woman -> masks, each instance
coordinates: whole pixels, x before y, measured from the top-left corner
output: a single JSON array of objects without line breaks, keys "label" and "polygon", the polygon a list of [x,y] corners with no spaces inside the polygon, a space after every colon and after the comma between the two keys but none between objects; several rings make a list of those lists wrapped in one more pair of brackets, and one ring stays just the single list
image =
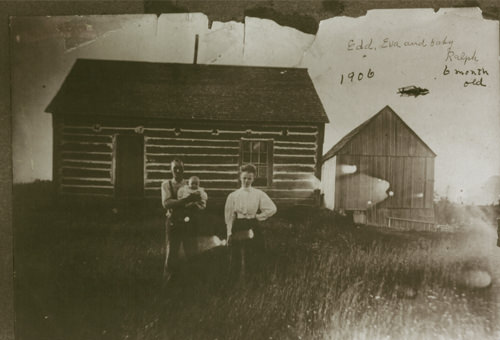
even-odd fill
[{"label": "woman", "polygon": [[[246,250],[251,246],[257,248],[263,244],[263,238],[259,226],[259,222],[263,221],[275,214],[277,210],[276,206],[266,193],[261,190],[251,187],[256,175],[256,168],[251,163],[240,167],[240,174],[241,188],[228,195],[225,206],[225,220],[227,228],[227,237],[228,243],[231,247],[231,260],[233,269],[241,265],[241,270],[244,271],[245,257]],[[255,259],[255,254],[250,254],[251,259]],[[258,251],[262,249],[254,249]]]}]

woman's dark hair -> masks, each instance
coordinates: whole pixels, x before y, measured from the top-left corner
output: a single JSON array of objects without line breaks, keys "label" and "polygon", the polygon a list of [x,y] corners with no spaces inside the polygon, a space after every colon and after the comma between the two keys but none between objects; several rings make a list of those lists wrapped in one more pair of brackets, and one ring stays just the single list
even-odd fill
[{"label": "woman's dark hair", "polygon": [[252,164],[245,164],[240,167],[240,173],[246,172],[256,174],[257,172],[257,171],[256,167]]},{"label": "woman's dark hair", "polygon": [[170,164],[171,164],[171,165],[175,163],[177,163],[181,165],[183,168],[184,166],[184,165],[183,161],[178,158],[174,158],[174,160],[173,158]]}]

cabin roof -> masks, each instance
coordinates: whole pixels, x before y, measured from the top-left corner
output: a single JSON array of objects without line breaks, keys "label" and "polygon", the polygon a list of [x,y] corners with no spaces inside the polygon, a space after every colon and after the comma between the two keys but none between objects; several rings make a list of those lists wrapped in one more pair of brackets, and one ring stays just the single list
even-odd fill
[{"label": "cabin roof", "polygon": [[73,66],[56,95],[45,110],[54,114],[79,116],[134,117],[161,118],[180,120],[213,120],[234,121],[303,122],[324,123],[328,122],[327,116],[306,69],[288,68],[212,65],[78,59]]},{"label": "cabin roof", "polygon": [[391,107],[387,105],[381,110],[373,116],[361,124],[351,131],[346,135],[337,143],[323,156],[322,161],[323,162],[337,155],[338,152],[340,151],[357,135],[379,115],[388,110],[394,115],[406,126],[430,152],[435,156],[437,156],[428,145],[411,129]]}]

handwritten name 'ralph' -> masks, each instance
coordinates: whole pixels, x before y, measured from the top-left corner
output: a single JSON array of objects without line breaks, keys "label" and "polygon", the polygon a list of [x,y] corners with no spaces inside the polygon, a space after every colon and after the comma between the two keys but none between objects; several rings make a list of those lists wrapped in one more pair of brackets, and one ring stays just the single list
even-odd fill
[{"label": "handwritten name 'ralph'", "polygon": [[448,48],[446,57],[445,62],[450,62],[457,61],[461,62],[465,65],[469,62],[478,62],[479,60],[477,56],[477,52],[475,49],[472,54],[468,54],[464,52],[458,53],[454,51],[450,48]]}]

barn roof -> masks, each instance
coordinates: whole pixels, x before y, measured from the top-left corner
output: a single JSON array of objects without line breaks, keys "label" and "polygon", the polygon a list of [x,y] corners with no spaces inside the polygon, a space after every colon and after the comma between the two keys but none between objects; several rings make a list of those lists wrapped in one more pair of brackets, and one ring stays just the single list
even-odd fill
[{"label": "barn roof", "polygon": [[235,66],[165,63],[78,59],[67,76],[60,89],[47,108],[47,112],[74,116],[139,117],[196,120],[302,122],[327,123],[328,119],[326,114],[306,69],[289,68]]},{"label": "barn roof", "polygon": [[391,107],[387,105],[381,110],[373,116],[358,126],[346,135],[325,154],[322,158],[322,163],[329,159],[335,156],[340,151],[357,135],[368,125],[380,115],[388,110],[394,115],[402,122],[404,126],[408,128],[426,148],[435,156],[437,156],[428,145],[411,129]]}]

